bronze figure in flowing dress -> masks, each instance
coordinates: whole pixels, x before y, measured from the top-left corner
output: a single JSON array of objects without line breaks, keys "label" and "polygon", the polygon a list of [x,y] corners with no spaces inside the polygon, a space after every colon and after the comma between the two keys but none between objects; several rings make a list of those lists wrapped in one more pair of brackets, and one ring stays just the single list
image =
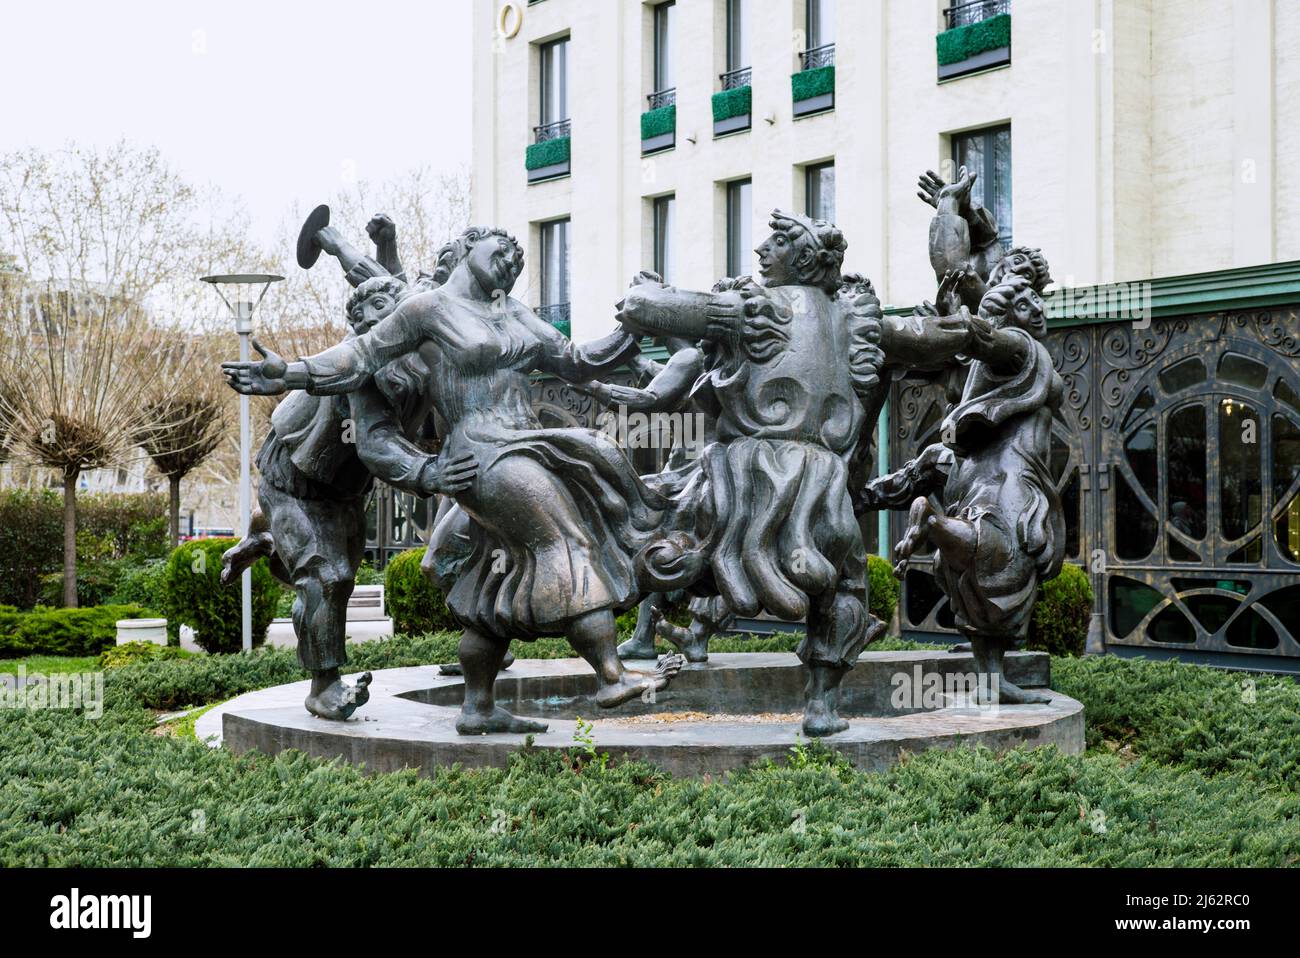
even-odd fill
[{"label": "bronze figure in flowing dress", "polygon": [[869,483],[865,496],[881,506],[910,502],[909,526],[896,549],[900,574],[926,540],[936,547],[934,573],[950,604],[958,629],[969,639],[979,673],[996,685],[996,701],[1008,704],[1046,703],[1049,696],[1017,687],[1003,674],[1003,655],[1026,635],[1039,584],[1058,575],[1063,560],[1065,533],[1062,510],[1049,467],[1052,416],[1062,399],[1064,386],[1041,339],[1046,331],[1043,301],[1026,276],[1008,272],[984,296],[968,350],[972,359],[962,394],[941,427],[947,442],[932,446],[898,472]]},{"label": "bronze figure in flowing dress", "polygon": [[640,601],[636,556],[655,537],[670,503],[646,487],[612,438],[594,429],[543,429],[531,406],[528,374],[539,369],[571,382],[586,382],[621,365],[636,350],[635,340],[622,331],[580,348],[509,295],[523,267],[523,249],[501,230],[472,228],[462,235],[463,254],[444,286],[410,296],[369,332],[294,364],[267,353],[261,362],[224,364],[227,377],[237,391],[272,394],[296,387],[323,395],[356,390],[388,362],[417,351],[436,382],[435,405],[446,428],[441,454],[450,459],[473,458],[479,470],[436,529],[427,566],[453,582],[447,596],[449,608],[465,628],[458,651],[466,682],[465,701],[456,727],[464,734],[544,731],[545,724],[516,718],[494,704],[493,684],[511,639],[563,634],[597,672],[597,704],[608,708],[665,686],[680,667],[680,656],[665,657],[653,674],[625,670],[616,653],[615,615]]}]

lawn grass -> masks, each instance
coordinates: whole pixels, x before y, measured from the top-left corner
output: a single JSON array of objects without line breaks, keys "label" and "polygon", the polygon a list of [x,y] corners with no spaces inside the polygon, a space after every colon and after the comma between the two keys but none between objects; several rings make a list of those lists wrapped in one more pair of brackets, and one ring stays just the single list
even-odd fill
[{"label": "lawn grass", "polygon": [[[930,750],[880,774],[854,771],[820,746],[792,749],[791,761],[709,779],[677,779],[640,762],[585,762],[579,747],[567,754],[522,750],[508,769],[443,769],[427,780],[411,772],[368,776],[353,767],[296,754],[234,756],[182,736],[154,736],[154,701],[216,702],[230,697],[232,687],[291,681],[301,676],[286,649],[134,665],[106,673],[106,714],[95,722],[69,712],[0,710],[0,865],[129,865],[917,865],[1288,866],[1300,863],[1300,804],[1295,757],[1300,693],[1288,680],[1257,678],[1251,695],[1239,675],[1173,663],[1097,658],[1053,661],[1054,686],[1086,703],[1090,749],[1076,757],[1048,748],[997,754],[982,749]],[[353,646],[353,669],[442,659],[455,637],[440,635]],[[549,653],[561,647],[535,643],[516,650]]]},{"label": "lawn grass", "polygon": [[74,656],[33,655],[10,659],[0,659],[0,673],[18,674],[20,668],[24,668],[26,673],[58,674],[95,671],[99,669],[98,656]]}]

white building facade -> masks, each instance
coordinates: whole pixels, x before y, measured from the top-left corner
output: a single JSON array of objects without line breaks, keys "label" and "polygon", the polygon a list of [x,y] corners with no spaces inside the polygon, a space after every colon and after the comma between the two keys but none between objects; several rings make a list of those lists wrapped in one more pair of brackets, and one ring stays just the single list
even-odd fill
[{"label": "white building facade", "polygon": [[[950,181],[963,163],[981,174],[974,192],[995,213],[1005,241],[1042,248],[1057,281],[1047,345],[1067,386],[1051,457],[1069,528],[1068,557],[1091,573],[1096,601],[1092,638],[1115,650],[1300,672],[1300,179],[1285,175],[1300,138],[1300,4],[1274,0],[736,0],[474,0],[474,220],[507,228],[526,243],[529,267],[515,294],[581,341],[609,332],[622,291],[638,269],[656,269],[675,285],[706,290],[721,276],[753,272],[752,247],[765,237],[767,215],[777,207],[832,219],[849,239],[845,268],[871,277],[882,301],[902,311],[933,295],[936,283],[926,252],[931,209],[916,196],[917,175],[933,169]],[[896,382],[879,436],[883,466],[895,468],[936,437],[944,400],[930,384]],[[950,630],[952,615],[921,558],[905,579],[900,614],[905,633]],[[902,533],[896,517],[873,537],[881,552]]]}]

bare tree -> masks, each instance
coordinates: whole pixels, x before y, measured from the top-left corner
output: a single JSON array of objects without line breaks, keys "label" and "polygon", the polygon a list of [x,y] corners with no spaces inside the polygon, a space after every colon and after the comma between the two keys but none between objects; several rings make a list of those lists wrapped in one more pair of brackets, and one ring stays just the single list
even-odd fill
[{"label": "bare tree", "polygon": [[168,527],[171,547],[179,543],[180,490],[182,480],[208,459],[221,445],[229,427],[225,387],[214,373],[220,361],[211,337],[192,335],[160,344],[155,357],[155,372],[142,396],[142,420],[133,439],[147,454],[160,474],[167,478],[169,489]]},{"label": "bare tree", "polygon": [[[194,282],[198,253],[206,253],[204,232],[195,225],[201,212],[198,194],[164,163],[156,150],[138,150],[119,144],[103,151],[73,147],[53,152],[26,150],[0,156],[0,247],[13,251],[13,267],[0,273],[0,315],[6,327],[0,346],[0,379],[13,450],[29,461],[60,473],[64,491],[64,602],[76,605],[76,488],[79,475],[86,470],[121,464],[137,456],[136,443],[169,414],[150,402],[165,367],[161,345],[184,335],[183,312],[167,310],[168,295]],[[201,418],[194,409],[182,419]]]}]

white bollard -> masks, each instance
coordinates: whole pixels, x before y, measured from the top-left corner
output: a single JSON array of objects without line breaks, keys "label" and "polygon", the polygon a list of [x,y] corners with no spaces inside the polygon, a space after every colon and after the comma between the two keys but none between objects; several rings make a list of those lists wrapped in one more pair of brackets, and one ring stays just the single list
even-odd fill
[{"label": "white bollard", "polygon": [[133,642],[146,642],[162,646],[167,645],[167,620],[163,618],[120,619],[116,623],[116,645],[121,645]]}]

